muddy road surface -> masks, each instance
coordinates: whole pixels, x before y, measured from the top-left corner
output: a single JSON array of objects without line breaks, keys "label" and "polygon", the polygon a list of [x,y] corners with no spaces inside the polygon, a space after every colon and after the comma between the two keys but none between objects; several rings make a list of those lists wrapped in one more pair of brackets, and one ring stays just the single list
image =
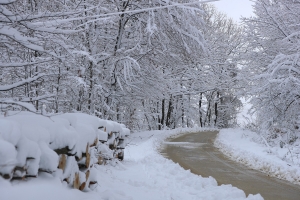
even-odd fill
[{"label": "muddy road surface", "polygon": [[206,177],[212,176],[216,179],[219,185],[224,184],[230,184],[243,190],[247,195],[260,193],[265,200],[300,200],[300,186],[292,184],[291,183],[267,176],[267,175],[255,170],[250,169],[243,165],[230,160],[223,155],[218,149],[213,146],[213,142],[218,132],[200,132],[198,133],[191,133],[166,141],[163,149],[161,152],[164,156],[174,161],[175,163],[179,163],[183,168],[188,169],[193,173]]}]

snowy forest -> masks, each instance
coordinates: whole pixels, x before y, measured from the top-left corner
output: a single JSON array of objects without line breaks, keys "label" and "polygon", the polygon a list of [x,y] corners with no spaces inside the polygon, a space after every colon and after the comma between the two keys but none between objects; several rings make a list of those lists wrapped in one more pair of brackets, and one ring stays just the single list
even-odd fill
[{"label": "snowy forest", "polygon": [[1,16],[0,27],[1,46],[0,83],[0,106],[1,112],[25,110],[43,115],[52,115],[57,113],[80,112],[125,124],[130,130],[152,130],[193,126],[222,128],[235,126],[237,113],[242,105],[240,98],[250,99],[253,106],[251,111],[258,119],[251,124],[251,128],[260,127],[273,133],[284,132],[294,133],[298,128],[299,114],[299,42],[300,0],[257,0],[254,6],[254,17],[243,19],[241,24],[236,23],[224,14],[220,13],[211,5],[192,1],[160,0],[147,1],[121,0],[1,0],[0,5]]},{"label": "snowy forest", "polygon": [[[150,194],[162,194],[158,199],[173,199],[172,194],[193,186],[186,194],[195,194],[213,197],[218,194],[217,190],[230,199],[246,197],[245,193],[235,193],[236,188],[218,183],[214,178],[200,179],[171,161],[163,158],[159,148],[168,138],[190,133],[216,134],[189,149],[201,147],[214,139],[214,146],[231,159],[273,176],[300,185],[300,5],[300,0],[253,0],[253,16],[242,18],[239,23],[218,10],[211,2],[216,0],[19,0],[0,0],[0,185],[7,181],[0,194],[16,195],[12,188],[28,178],[36,178],[37,182],[28,180],[35,188],[40,180],[48,180],[50,186],[44,191],[52,191],[51,187],[69,186],[87,192],[98,192],[105,199],[134,199],[126,196],[127,186],[138,190],[132,193],[138,199],[147,193],[139,188],[156,189]],[[239,124],[238,119],[245,105],[251,106],[246,117],[247,123]],[[190,145],[191,138],[188,142],[174,142],[181,145]],[[75,200],[87,198],[77,193]],[[125,151],[130,159],[123,163]],[[163,194],[168,185],[170,196]],[[177,195],[178,199],[193,199]],[[124,190],[115,192],[113,187]],[[248,195],[249,199],[260,197]],[[40,184],[42,188],[48,185]]]},{"label": "snowy forest", "polygon": [[242,46],[242,29],[231,20],[211,6],[186,2],[179,6],[176,1],[89,1],[37,1],[1,1],[1,78],[0,97],[2,113],[6,110],[29,110],[33,112],[44,114],[67,112],[82,112],[123,123],[132,130],[148,130],[180,127],[207,126],[226,127],[234,124],[236,112],[239,106],[237,72],[237,59],[238,51]]}]

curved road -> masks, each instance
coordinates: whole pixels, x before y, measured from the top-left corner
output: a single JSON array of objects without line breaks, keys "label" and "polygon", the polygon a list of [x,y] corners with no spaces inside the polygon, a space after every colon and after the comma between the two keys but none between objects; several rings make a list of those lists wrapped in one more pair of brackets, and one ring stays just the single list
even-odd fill
[{"label": "curved road", "polygon": [[176,163],[179,163],[183,168],[192,170],[190,172],[206,177],[211,176],[215,178],[219,185],[224,184],[230,184],[243,190],[247,195],[260,193],[265,200],[300,200],[300,186],[296,185],[274,178],[269,177],[261,172],[249,169],[242,165],[228,159],[217,149],[213,146],[213,142],[218,132],[201,132],[197,133],[193,133],[184,135],[174,139],[169,140],[161,152],[164,156],[172,160]]}]

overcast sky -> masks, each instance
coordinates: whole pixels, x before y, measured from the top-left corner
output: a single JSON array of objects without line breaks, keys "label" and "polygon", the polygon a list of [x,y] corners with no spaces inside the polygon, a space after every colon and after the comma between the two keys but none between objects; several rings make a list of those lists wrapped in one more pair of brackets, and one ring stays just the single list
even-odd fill
[{"label": "overcast sky", "polygon": [[254,3],[249,0],[221,0],[212,3],[218,8],[218,10],[226,14],[233,19],[238,22],[240,21],[239,19],[241,16],[246,17],[251,17],[249,16],[253,15],[252,10],[252,6],[250,6]]}]

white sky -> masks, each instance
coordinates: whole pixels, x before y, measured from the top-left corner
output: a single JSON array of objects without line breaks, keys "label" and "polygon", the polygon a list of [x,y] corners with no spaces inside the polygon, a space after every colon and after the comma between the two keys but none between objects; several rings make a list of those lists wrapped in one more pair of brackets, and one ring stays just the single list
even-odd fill
[{"label": "white sky", "polygon": [[241,21],[238,19],[242,16],[245,17],[249,17],[254,14],[252,12],[252,6],[250,6],[254,3],[249,0],[220,0],[216,2],[211,3],[214,4],[218,9],[218,10],[226,14],[233,19],[238,22]]}]

